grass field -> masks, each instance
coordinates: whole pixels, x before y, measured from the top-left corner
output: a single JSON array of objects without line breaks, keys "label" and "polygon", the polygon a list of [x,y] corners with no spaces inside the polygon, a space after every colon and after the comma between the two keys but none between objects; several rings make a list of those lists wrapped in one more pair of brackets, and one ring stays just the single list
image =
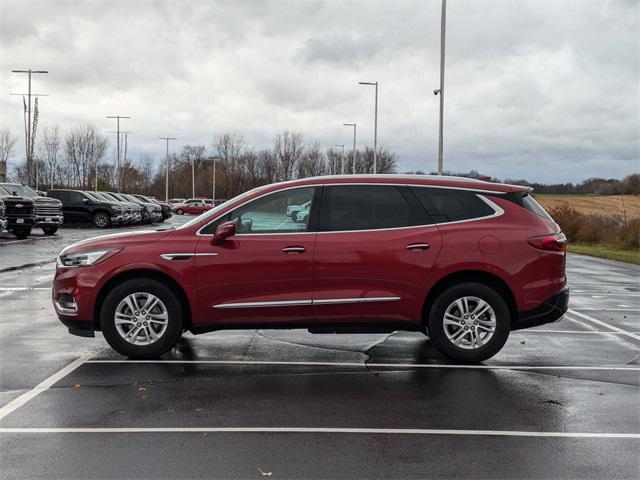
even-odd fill
[{"label": "grass field", "polygon": [[619,246],[606,244],[591,244],[569,243],[568,248],[569,252],[575,253],[613,260],[616,260],[640,265],[640,250],[634,249],[623,248]]},{"label": "grass field", "polygon": [[584,214],[607,216],[623,216],[626,209],[626,214],[627,218],[640,217],[640,196],[636,195],[566,195],[543,194],[537,195],[533,195],[543,207],[548,210],[552,208],[559,207],[566,203],[580,212]]},{"label": "grass field", "polygon": [[[562,195],[542,194],[534,196],[542,206],[551,213],[569,238],[568,250],[571,252],[636,264],[640,264],[640,251],[637,247],[638,229],[638,218],[640,218],[640,195],[617,195],[613,196],[593,195]],[[635,234],[636,242],[629,241]],[[566,210],[566,204],[574,210]]]}]

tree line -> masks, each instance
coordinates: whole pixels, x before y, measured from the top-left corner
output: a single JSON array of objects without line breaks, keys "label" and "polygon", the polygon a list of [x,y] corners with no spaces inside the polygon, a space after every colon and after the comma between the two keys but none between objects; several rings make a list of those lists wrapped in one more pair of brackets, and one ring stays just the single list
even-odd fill
[{"label": "tree line", "polygon": [[[318,143],[307,142],[301,133],[285,131],[274,136],[271,148],[255,149],[239,133],[226,133],[214,136],[209,145],[185,145],[169,156],[169,196],[183,198],[192,196],[192,165],[195,175],[195,196],[212,196],[213,164],[212,158],[216,158],[216,197],[229,198],[257,186],[275,182],[328,174],[353,173],[354,158],[351,150],[322,149]],[[167,165],[165,157],[158,160],[145,152],[133,158],[128,154],[125,138],[120,139],[121,153],[120,181],[115,166],[116,153],[109,138],[90,124],[63,131],[58,125],[44,127],[36,147],[35,158],[39,189],[46,190],[52,188],[71,188],[91,190],[97,186],[97,190],[117,190],[119,182],[121,191],[148,194],[164,199]],[[536,193],[561,194],[640,194],[640,174],[635,173],[620,179],[593,178],[577,183],[542,184],[529,182],[523,179],[504,179],[505,183],[532,186]],[[373,173],[373,148],[366,147],[355,151],[355,173]],[[395,173],[397,169],[397,154],[380,147],[377,153],[378,173]],[[16,138],[7,130],[0,130],[0,162],[6,163],[15,151]],[[14,180],[28,184],[26,166],[23,162],[14,168]],[[488,178],[473,170],[465,173],[444,172],[447,174],[476,178]],[[423,170],[403,173],[424,174]]]},{"label": "tree line", "polygon": [[[155,160],[151,155],[144,153],[132,158],[126,154],[126,142],[121,141],[120,179],[114,160],[117,155],[106,135],[99,133],[93,125],[88,124],[65,131],[56,126],[44,128],[34,161],[36,167],[39,189],[46,190],[53,188],[72,188],[90,190],[116,190],[119,182],[121,191],[148,194],[164,199],[167,170],[169,178],[169,196],[179,198],[192,197],[192,176],[194,176],[195,196],[211,196],[213,188],[213,159],[215,159],[216,197],[230,198],[249,189],[265,184],[327,174],[351,173],[354,169],[359,173],[373,173],[373,149],[369,148],[344,152],[332,148],[323,151],[318,143],[307,142],[301,133],[285,131],[276,135],[271,148],[255,149],[238,133],[226,133],[214,136],[210,145],[185,145],[166,159]],[[396,154],[379,147],[377,154],[377,168],[379,173],[395,173],[397,162]],[[17,181],[27,183],[26,163],[16,165],[14,176]],[[4,150],[5,158],[10,158],[15,142],[14,138]],[[3,131],[7,138],[12,139],[9,131]]]}]

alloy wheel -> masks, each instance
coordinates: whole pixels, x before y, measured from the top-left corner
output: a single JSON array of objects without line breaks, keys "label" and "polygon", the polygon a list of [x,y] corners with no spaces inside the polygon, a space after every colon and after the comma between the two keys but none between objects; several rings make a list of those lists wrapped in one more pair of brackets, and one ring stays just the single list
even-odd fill
[{"label": "alloy wheel", "polygon": [[471,350],[481,348],[493,338],[496,328],[496,316],[494,311],[490,304],[478,297],[472,296],[467,296],[456,299],[448,306],[443,317],[443,328],[446,336],[451,343],[460,349]]},{"label": "alloy wheel", "polygon": [[166,306],[159,298],[152,294],[145,292],[137,292],[128,295],[119,303],[115,311],[114,320],[116,329],[121,337],[126,341],[134,345],[150,345],[161,339],[168,327],[168,315]]}]

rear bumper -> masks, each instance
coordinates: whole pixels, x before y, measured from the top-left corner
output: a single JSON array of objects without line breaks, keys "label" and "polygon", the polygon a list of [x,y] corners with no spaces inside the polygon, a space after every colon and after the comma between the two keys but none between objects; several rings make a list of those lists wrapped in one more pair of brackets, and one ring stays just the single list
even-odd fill
[{"label": "rear bumper", "polygon": [[569,298],[569,289],[566,285],[562,290],[552,296],[535,308],[527,311],[518,312],[517,318],[512,321],[512,330],[516,330],[533,327],[548,323],[554,322],[562,318],[568,308]]}]

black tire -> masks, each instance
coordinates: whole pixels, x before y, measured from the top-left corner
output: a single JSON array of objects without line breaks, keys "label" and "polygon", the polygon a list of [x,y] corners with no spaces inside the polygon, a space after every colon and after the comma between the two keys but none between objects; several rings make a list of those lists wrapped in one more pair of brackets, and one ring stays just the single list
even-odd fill
[{"label": "black tire", "polygon": [[13,228],[12,233],[19,239],[24,239],[28,237],[31,233],[32,229],[31,227],[21,227],[19,228]]},{"label": "black tire", "polygon": [[[169,287],[155,280],[149,279],[131,279],[117,286],[108,294],[100,308],[100,323],[103,335],[111,347],[119,353],[130,358],[141,359],[149,359],[156,358],[171,350],[181,336],[183,329],[183,311],[179,300]],[[115,324],[115,313],[118,306],[128,295],[139,292],[153,294],[164,303],[168,316],[168,324],[166,329],[159,339],[148,345],[135,345],[124,339],[118,331]]]},{"label": "black tire", "polygon": [[53,235],[57,232],[58,228],[57,226],[43,226],[42,229],[45,235]]},{"label": "black tire", "polygon": [[184,211],[181,209],[179,209],[175,212],[179,215],[183,215]]},{"label": "black tire", "polygon": [[92,221],[94,226],[98,228],[106,228],[111,226],[111,220],[109,216],[106,212],[100,211],[94,214]]},{"label": "black tire", "polygon": [[[428,333],[435,347],[447,357],[456,361],[474,363],[483,361],[493,356],[501,350],[508,338],[511,327],[509,308],[500,294],[492,288],[484,284],[468,282],[450,287],[441,293],[436,299],[431,308],[427,324]],[[495,329],[492,337],[481,346],[470,349],[462,348],[456,345],[450,340],[445,332],[444,319],[447,308],[457,300],[465,297],[476,297],[488,303],[495,315]],[[471,337],[466,337],[467,333],[462,335],[467,342],[474,335],[470,332]],[[472,325],[471,320],[465,321]],[[459,327],[449,327],[455,330]],[[466,330],[473,327],[464,327]]]}]

